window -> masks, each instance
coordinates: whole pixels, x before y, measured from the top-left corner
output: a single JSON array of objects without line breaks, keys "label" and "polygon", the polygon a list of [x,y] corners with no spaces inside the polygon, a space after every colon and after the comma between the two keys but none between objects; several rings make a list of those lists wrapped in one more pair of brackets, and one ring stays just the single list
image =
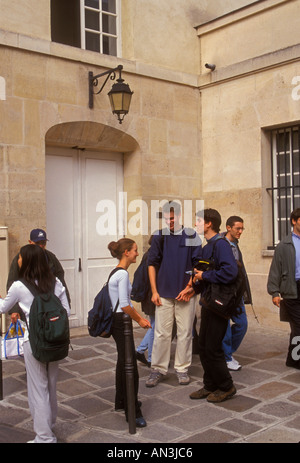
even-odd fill
[{"label": "window", "polygon": [[51,0],[51,35],[52,41],[76,47],[81,47],[80,28],[80,0]]},{"label": "window", "polygon": [[82,35],[82,48],[110,55],[117,56],[117,23],[116,0],[82,0],[82,13],[81,17],[82,29],[81,27]]},{"label": "window", "polygon": [[296,208],[300,207],[300,153],[299,149],[300,143],[300,125],[297,126],[282,128],[271,131],[271,154],[272,176],[272,187],[266,190],[272,194],[273,235],[273,248],[285,236],[290,232],[290,213]]},{"label": "window", "polygon": [[117,56],[119,43],[119,4],[120,0],[51,0],[51,32],[53,41],[113,56]]}]

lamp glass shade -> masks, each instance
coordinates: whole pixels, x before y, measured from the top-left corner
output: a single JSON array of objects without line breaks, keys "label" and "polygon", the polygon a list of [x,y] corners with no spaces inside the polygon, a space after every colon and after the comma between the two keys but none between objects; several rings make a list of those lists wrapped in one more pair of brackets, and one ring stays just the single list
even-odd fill
[{"label": "lamp glass shade", "polygon": [[131,99],[133,93],[127,84],[117,83],[112,86],[111,90],[108,94],[110,101],[112,112],[116,114],[127,114],[129,110]]}]

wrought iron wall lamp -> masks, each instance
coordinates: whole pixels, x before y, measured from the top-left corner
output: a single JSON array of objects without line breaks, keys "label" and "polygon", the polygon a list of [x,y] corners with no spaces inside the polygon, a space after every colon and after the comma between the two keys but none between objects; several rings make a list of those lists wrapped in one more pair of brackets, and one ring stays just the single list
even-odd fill
[{"label": "wrought iron wall lamp", "polygon": [[[119,71],[119,77],[116,83],[114,83],[109,93],[108,94],[113,114],[116,114],[120,124],[122,123],[125,116],[128,113],[131,101],[131,98],[133,93],[130,89],[129,85],[124,83],[121,74],[123,67],[124,66],[120,65],[115,68],[108,70],[95,76],[91,70],[88,75],[89,83],[89,107],[91,110],[94,106],[93,97],[94,99],[94,94],[100,94],[110,77],[111,81],[116,79],[116,72]],[[94,87],[98,87],[98,78],[103,76],[107,76],[104,82],[98,92],[94,92]]]}]

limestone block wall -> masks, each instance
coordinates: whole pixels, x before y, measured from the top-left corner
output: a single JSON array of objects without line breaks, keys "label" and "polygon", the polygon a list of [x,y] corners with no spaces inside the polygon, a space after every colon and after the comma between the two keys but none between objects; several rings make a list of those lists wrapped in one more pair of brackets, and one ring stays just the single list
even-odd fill
[{"label": "limestone block wall", "polygon": [[19,0],[0,0],[0,9],[1,13],[0,18],[0,30],[6,31],[8,33],[16,33],[33,38],[45,39],[49,40],[50,36],[50,23],[49,19],[50,5],[50,0],[36,0],[24,1],[20,4]]},{"label": "limestone block wall", "polygon": [[[46,223],[45,176],[45,155],[47,142],[59,146],[79,146],[86,149],[124,152],[124,188],[128,195],[128,201],[138,198],[148,201],[152,198],[198,198],[201,190],[201,177],[198,165],[199,157],[199,108],[200,100],[195,77],[184,74],[157,70],[153,67],[149,73],[134,63],[113,57],[103,57],[103,67],[99,67],[94,53],[37,40],[25,49],[18,46],[13,33],[4,39],[0,48],[1,74],[6,83],[6,99],[0,102],[0,224],[8,227],[10,259],[14,256],[20,246],[27,242],[29,231],[34,227],[44,228]],[[92,70],[99,73],[120,63],[124,64],[124,78],[134,92],[131,109],[121,127],[111,111],[107,95],[108,89],[95,97],[93,110],[88,109],[88,72]],[[94,123],[98,128],[94,133],[88,123]]]},{"label": "limestone block wall", "polygon": [[202,132],[201,150],[203,159],[203,195],[207,206],[218,208],[223,218],[223,230],[227,218],[231,215],[239,215],[245,220],[245,230],[241,238],[240,243],[252,286],[254,304],[261,320],[266,323],[278,325],[277,311],[271,301],[271,297],[267,294],[266,285],[272,254],[267,247],[272,245],[272,227],[271,200],[265,189],[271,186],[271,151],[270,128],[300,122],[300,103],[292,98],[293,87],[292,82],[293,76],[300,75],[300,62],[293,62],[260,72],[230,80],[202,89],[201,93],[202,109],[202,118],[201,122]]},{"label": "limestone block wall", "polygon": [[[235,11],[200,25],[196,28],[200,42],[200,67],[199,86],[201,94],[201,146],[203,174],[203,195],[206,206],[218,209],[223,217],[223,231],[227,218],[231,215],[239,215],[244,219],[245,230],[241,238],[240,243],[251,284],[255,310],[261,322],[278,327],[282,327],[278,315],[278,311],[272,304],[266,288],[268,274],[273,252],[267,249],[272,243],[272,211],[271,198],[265,189],[271,186],[271,147],[270,132],[271,128],[300,123],[300,103],[292,95],[295,85],[295,76],[300,76],[300,54],[299,1],[267,0],[263,2],[255,2]],[[205,68],[205,63],[215,64],[215,71]],[[248,309],[248,317],[253,317],[252,310]]]},{"label": "limestone block wall", "polygon": [[296,0],[268,0],[261,2],[254,2],[246,7],[232,12],[230,15],[225,15],[218,18],[213,21],[202,24],[197,28],[198,36],[201,37],[200,46],[201,73],[210,73],[204,67],[204,63],[212,63],[216,64],[218,69],[271,53],[275,53],[282,49],[299,44],[300,16],[300,3]]}]

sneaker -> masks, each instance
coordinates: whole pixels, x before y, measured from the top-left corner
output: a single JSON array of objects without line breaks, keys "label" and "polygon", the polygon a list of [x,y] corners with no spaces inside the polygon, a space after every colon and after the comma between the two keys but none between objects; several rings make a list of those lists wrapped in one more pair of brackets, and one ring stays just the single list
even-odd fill
[{"label": "sneaker", "polygon": [[219,403],[231,398],[232,397],[237,393],[235,386],[233,386],[227,391],[222,391],[218,389],[207,396],[207,401],[213,403]]},{"label": "sneaker", "polygon": [[237,371],[241,370],[242,367],[237,360],[236,360],[232,357],[231,361],[226,362],[227,364],[228,369],[232,371]]},{"label": "sneaker", "polygon": [[154,387],[161,381],[162,381],[164,375],[157,370],[152,370],[148,379],[145,384],[146,384],[146,387]]},{"label": "sneaker", "polygon": [[203,399],[209,396],[212,392],[207,390],[203,387],[197,391],[193,392],[189,395],[190,398],[194,400],[201,399]]},{"label": "sneaker", "polygon": [[137,360],[149,367],[152,365],[147,361],[147,360],[144,354],[145,353],[141,353],[137,351],[136,351],[135,355]]},{"label": "sneaker", "polygon": [[178,381],[180,385],[188,385],[190,382],[190,378],[186,372],[180,372],[176,371],[176,376],[177,374]]}]

